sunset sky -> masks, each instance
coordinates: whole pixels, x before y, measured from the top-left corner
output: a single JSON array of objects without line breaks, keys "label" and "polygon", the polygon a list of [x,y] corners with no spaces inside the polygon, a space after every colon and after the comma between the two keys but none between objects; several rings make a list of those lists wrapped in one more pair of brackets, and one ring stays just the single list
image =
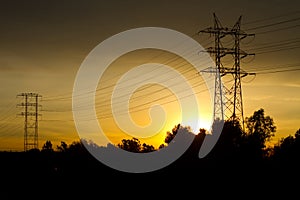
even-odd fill
[{"label": "sunset sky", "polygon": [[[256,73],[256,76],[245,77],[242,82],[244,111],[244,117],[252,115],[254,111],[263,108],[266,115],[273,117],[277,130],[273,142],[288,135],[293,135],[300,127],[300,61],[299,57],[300,47],[299,31],[300,27],[300,18],[299,1],[293,0],[286,1],[280,0],[270,1],[239,1],[235,0],[225,1],[178,0],[170,1],[163,0],[141,1],[134,0],[124,1],[49,1],[41,1],[35,0],[19,1],[1,1],[0,12],[0,82],[1,86],[0,111],[0,150],[23,150],[24,126],[24,118],[16,115],[24,111],[17,104],[22,102],[22,98],[15,97],[20,93],[27,92],[39,93],[42,97],[40,102],[42,109],[39,124],[39,148],[47,140],[51,141],[55,147],[62,141],[69,143],[79,139],[73,120],[72,109],[72,96],[73,86],[77,72],[89,52],[105,39],[128,29],[143,27],[162,27],[172,29],[190,36],[206,48],[213,46],[213,39],[206,34],[196,35],[198,31],[213,26],[213,12],[216,14],[224,27],[232,27],[242,14],[242,21],[241,29],[249,33],[254,33],[256,37],[243,40],[241,44],[241,49],[257,55],[243,59],[241,66],[244,71]],[[148,49],[129,53],[121,57],[114,62],[106,73],[105,79],[100,81],[97,89],[96,98],[97,117],[112,141],[116,143],[129,136],[119,130],[111,115],[110,102],[113,86],[123,74],[134,67],[148,62],[165,64],[176,69],[186,77],[195,90],[202,106],[200,124],[206,129],[211,119],[211,112],[208,92],[201,77],[186,61],[168,52]],[[151,122],[147,112],[152,103],[162,104],[166,112],[167,121],[160,133],[143,141],[156,147],[163,142],[165,132],[172,129],[180,120],[179,106],[174,94],[169,90],[157,85],[150,86],[145,85],[134,93],[130,102],[133,111],[132,118],[139,126],[145,126]],[[124,113],[124,109],[120,109],[120,114]],[[158,76],[154,72],[151,76]],[[173,78],[166,76],[166,80]]]}]

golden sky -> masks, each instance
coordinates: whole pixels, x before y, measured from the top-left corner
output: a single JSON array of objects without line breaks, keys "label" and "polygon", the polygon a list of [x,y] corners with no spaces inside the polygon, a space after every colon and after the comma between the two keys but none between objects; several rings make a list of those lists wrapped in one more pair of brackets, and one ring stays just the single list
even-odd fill
[{"label": "golden sky", "polygon": [[[294,133],[299,129],[300,113],[300,83],[299,36],[300,14],[298,1],[272,1],[272,7],[268,1],[196,1],[192,0],[182,1],[139,1],[135,0],[121,1],[48,1],[28,0],[30,1],[9,1],[1,4],[0,11],[0,85],[1,98],[0,103],[0,150],[23,150],[23,132],[24,118],[16,115],[23,111],[15,105],[22,102],[22,98],[16,98],[17,94],[24,92],[35,92],[42,95],[41,101],[42,109],[39,124],[39,148],[47,140],[51,140],[55,147],[61,140],[70,143],[79,138],[75,128],[72,112],[72,94],[73,86],[78,69],[89,52],[101,42],[113,35],[132,28],[145,27],[151,26],[169,28],[183,33],[193,38],[206,48],[213,45],[211,38],[207,35],[195,35],[198,31],[213,25],[213,15],[214,11],[224,26],[232,27],[240,15],[242,15],[242,24],[241,29],[255,34],[254,38],[245,39],[241,45],[242,49],[250,53],[256,53],[255,57],[245,58],[241,64],[243,70],[256,73],[256,76],[245,77],[242,82],[244,111],[244,117],[252,115],[254,111],[261,108],[265,108],[265,114],[271,116],[274,120],[277,130],[274,141]],[[183,59],[176,57],[170,53],[152,50],[144,50],[130,53],[121,57],[114,62],[106,73],[105,80],[100,81],[98,86],[99,90],[96,95],[97,115],[100,123],[104,123],[104,129],[109,134],[109,138],[116,143],[122,139],[129,136],[118,130],[117,125],[111,117],[109,99],[113,89],[112,85],[127,71],[133,67],[149,61],[167,64],[185,75],[196,91],[202,106],[201,121],[203,127],[210,122],[211,114],[209,95],[201,78]],[[151,122],[148,110],[152,103],[144,104],[148,102],[162,104],[166,112],[166,118],[165,127],[155,136],[144,141],[157,146],[163,142],[164,134],[180,121],[179,113],[180,109],[174,94],[169,90],[158,85],[146,86],[138,90],[131,96],[130,105],[133,112],[132,117],[139,126],[145,126]]]}]

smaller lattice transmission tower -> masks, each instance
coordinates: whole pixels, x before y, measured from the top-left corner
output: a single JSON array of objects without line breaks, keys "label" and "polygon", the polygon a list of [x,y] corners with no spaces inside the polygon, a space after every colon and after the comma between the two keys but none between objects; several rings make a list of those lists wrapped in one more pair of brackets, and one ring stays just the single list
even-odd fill
[{"label": "smaller lattice transmission tower", "polygon": [[25,109],[18,115],[24,116],[24,151],[27,151],[31,149],[38,149],[38,120],[41,115],[39,112],[41,105],[39,105],[39,98],[42,96],[36,93],[22,93],[17,95],[17,97],[22,97],[24,101],[16,106],[21,107]]},{"label": "smaller lattice transmission tower", "polygon": [[[254,34],[248,34],[241,29],[241,15],[233,27],[223,27],[214,12],[213,16],[214,18],[214,26],[205,29],[198,32],[198,34],[203,33],[208,33],[214,37],[214,47],[210,47],[206,50],[215,57],[215,66],[202,70],[202,72],[215,74],[214,103],[214,120],[224,120],[231,119],[238,120],[244,128],[243,104],[242,97],[242,92],[241,79],[246,76],[250,75],[254,75],[254,73],[248,73],[243,70],[240,65],[243,58],[254,54],[243,51],[240,46],[242,40],[250,36],[254,36]],[[228,55],[232,55],[232,65],[228,64],[223,59]]]}]

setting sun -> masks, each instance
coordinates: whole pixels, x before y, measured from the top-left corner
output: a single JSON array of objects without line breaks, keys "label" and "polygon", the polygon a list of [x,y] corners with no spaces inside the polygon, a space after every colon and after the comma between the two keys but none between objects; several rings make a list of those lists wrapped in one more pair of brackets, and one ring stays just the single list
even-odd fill
[{"label": "setting sun", "polygon": [[[150,144],[157,146],[163,143],[167,131],[171,131],[173,127],[180,123],[183,126],[194,126],[189,123],[195,120],[198,121],[198,125],[192,128],[193,133],[197,134],[200,128],[210,129],[210,120],[205,118],[211,114],[211,101],[207,87],[204,82],[198,71],[192,67],[192,65],[183,59],[169,52],[151,49],[143,49],[128,53],[120,57],[111,64],[106,70],[102,78],[99,82],[96,95],[96,106],[98,120],[107,136],[113,143],[117,144],[124,138],[136,137]],[[194,92],[189,93],[181,86],[182,82],[175,76],[169,73],[160,73],[159,68],[162,64],[167,65],[171,70],[175,70],[182,74]],[[182,105],[180,104],[192,96],[194,94],[199,105],[193,108],[189,106],[191,110],[198,111],[198,116],[190,112],[186,113],[185,122],[182,118]],[[113,97],[118,83],[122,78],[124,83],[120,87],[119,97]],[[160,83],[147,83],[146,80],[153,81],[155,77]],[[145,67],[142,72],[138,72],[138,67]],[[137,88],[132,91],[126,91],[133,86]],[[171,87],[178,87],[177,92],[173,91]],[[125,78],[129,73],[133,74],[126,80]],[[144,74],[148,76],[144,79],[140,79]],[[169,84],[170,88],[163,85]],[[177,99],[180,95],[183,99]],[[152,64],[147,64],[150,60]],[[150,71],[145,73],[146,69]],[[168,70],[165,66],[163,69]],[[137,83],[142,86],[137,86]],[[137,82],[132,84],[133,81]],[[120,118],[119,122],[117,118]]]}]

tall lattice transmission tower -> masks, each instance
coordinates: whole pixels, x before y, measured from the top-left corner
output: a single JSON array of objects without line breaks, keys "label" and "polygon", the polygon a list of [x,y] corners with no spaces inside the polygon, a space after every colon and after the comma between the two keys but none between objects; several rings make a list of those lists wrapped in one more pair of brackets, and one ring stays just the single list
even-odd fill
[{"label": "tall lattice transmission tower", "polygon": [[[248,73],[241,69],[241,60],[246,57],[250,55],[255,55],[252,53],[248,53],[244,51],[240,48],[241,41],[245,38],[249,36],[254,36],[254,34],[248,34],[241,30],[241,15],[232,28],[224,27],[221,24],[215,13],[213,13],[214,21],[214,26],[205,29],[198,32],[198,34],[204,33],[208,33],[214,36],[214,47],[207,48],[207,52],[215,56],[214,57],[216,65],[201,71],[207,73],[211,73],[215,74],[214,103],[214,109],[213,114],[214,120],[222,120],[231,119],[238,120],[241,124],[244,130],[244,116],[243,109],[242,92],[241,79],[248,75],[254,75],[254,73]],[[233,56],[232,66],[225,65],[223,61],[227,54]]]},{"label": "tall lattice transmission tower", "polygon": [[36,93],[22,93],[17,95],[17,97],[23,97],[23,102],[19,104],[16,105],[24,108],[24,112],[23,110],[19,115],[24,116],[24,151],[27,151],[31,149],[38,149],[38,119],[41,114],[39,112],[40,108],[39,101],[40,95]]}]

